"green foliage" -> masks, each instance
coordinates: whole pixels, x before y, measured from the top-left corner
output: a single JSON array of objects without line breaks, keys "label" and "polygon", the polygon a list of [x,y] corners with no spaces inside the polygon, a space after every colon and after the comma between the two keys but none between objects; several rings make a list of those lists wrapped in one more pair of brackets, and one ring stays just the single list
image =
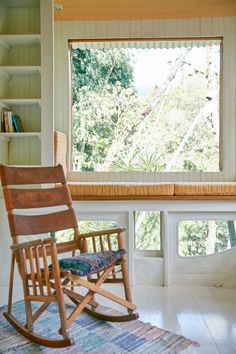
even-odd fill
[{"label": "green foliage", "polygon": [[[129,133],[132,137],[132,132],[135,128],[135,119],[138,108],[137,98],[132,88],[123,88],[119,81],[114,85],[107,84],[103,90],[98,92],[89,90],[87,87],[83,87],[78,93],[78,102],[73,107],[73,119],[72,123],[73,129],[73,164],[76,170],[86,171],[103,170],[103,165],[108,157],[109,150],[115,142],[115,148],[119,150],[117,153],[121,153],[119,146],[121,143],[124,150],[129,147]],[[107,168],[112,171],[112,164]],[[125,133],[125,141],[121,140]]]},{"label": "green foliage", "polygon": [[160,212],[156,211],[136,211],[135,214],[135,249],[140,250],[161,250],[161,246],[160,223]]},{"label": "green foliage", "polygon": [[133,77],[133,70],[130,64],[130,57],[125,49],[118,49],[92,49],[88,50],[72,49],[72,83],[73,103],[78,100],[77,95],[80,89],[85,87],[90,90],[95,91],[103,90],[104,86],[109,85],[115,85],[118,80],[124,88],[132,87]]},{"label": "green foliage", "polygon": [[[100,230],[105,230],[119,227],[116,221],[112,221],[108,220],[110,221],[79,221],[79,227],[80,233],[87,233]],[[74,234],[73,228],[68,230],[64,230],[56,232],[54,236],[56,239],[58,243],[63,242],[65,242],[73,240]],[[118,244],[117,239],[115,236],[111,235],[111,244],[114,249],[118,249]],[[87,239],[87,243],[88,249],[89,252],[93,252],[93,248],[92,241],[91,239]],[[98,239],[96,240],[97,250],[100,251],[100,244]],[[108,249],[108,244],[107,247]]]},{"label": "green foliage", "polygon": [[79,224],[80,229],[80,233],[86,233],[94,231],[110,229],[119,227],[116,221],[80,221]]},{"label": "green foliage", "polygon": [[[181,221],[179,224],[179,254],[182,256],[196,256],[209,254],[207,252],[207,240],[209,236],[209,221],[189,220],[187,221]],[[215,221],[216,230],[215,239],[213,246],[214,250],[214,253],[222,252],[230,248],[230,237],[228,228],[227,221],[223,220],[224,221]]]},{"label": "green foliage", "polygon": [[[169,167],[169,163],[191,128],[192,123],[208,101],[209,86],[215,86],[214,95],[218,96],[219,86],[219,79],[215,72],[211,73],[211,63],[207,67],[206,72],[201,72],[193,67],[187,57],[183,61],[176,75],[172,75],[164,84],[164,89],[160,87],[154,87],[149,94],[143,97],[138,95],[133,86],[133,58],[127,49],[95,49],[87,50],[73,49],[72,54],[72,64],[73,106],[72,113],[73,169],[80,171],[144,171],[148,172],[167,171],[219,171],[219,134],[215,120],[214,114],[199,119],[191,132],[177,157]],[[206,50],[206,55],[210,56],[211,48]],[[215,104],[213,110],[218,110]]]}]

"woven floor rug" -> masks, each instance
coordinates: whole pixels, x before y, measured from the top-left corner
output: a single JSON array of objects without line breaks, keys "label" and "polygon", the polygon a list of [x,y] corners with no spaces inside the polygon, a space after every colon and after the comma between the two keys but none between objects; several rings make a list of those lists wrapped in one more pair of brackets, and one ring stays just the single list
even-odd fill
[{"label": "woven floor rug", "polygon": [[[184,337],[142,322],[138,320],[124,323],[114,323],[102,321],[83,313],[79,316],[70,328],[70,333],[73,337],[75,341],[75,345],[66,348],[58,349],[54,349],[43,347],[29,341],[15,331],[2,315],[5,309],[3,306],[0,310],[0,353],[15,353],[19,354],[34,353],[79,353],[83,354],[87,353],[112,354],[135,353],[149,354],[153,353],[170,354],[177,353],[185,349],[190,346],[198,346],[198,343],[192,341]],[[59,326],[57,306],[52,303],[41,317],[35,323],[35,329],[38,334],[52,338],[57,337],[57,333]],[[22,301],[14,304],[14,316],[24,324],[24,304]],[[111,314],[113,310],[103,307],[108,314]],[[68,304],[67,310],[71,311],[72,305]]]}]

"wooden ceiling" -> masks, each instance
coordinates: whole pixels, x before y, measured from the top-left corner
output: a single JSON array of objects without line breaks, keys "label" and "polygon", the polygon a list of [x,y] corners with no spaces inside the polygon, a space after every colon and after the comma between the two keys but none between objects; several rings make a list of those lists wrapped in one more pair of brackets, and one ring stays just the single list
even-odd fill
[{"label": "wooden ceiling", "polygon": [[181,18],[208,17],[231,16],[236,16],[236,0],[54,0],[55,3],[63,4],[63,11],[55,11],[55,20],[127,20]]}]

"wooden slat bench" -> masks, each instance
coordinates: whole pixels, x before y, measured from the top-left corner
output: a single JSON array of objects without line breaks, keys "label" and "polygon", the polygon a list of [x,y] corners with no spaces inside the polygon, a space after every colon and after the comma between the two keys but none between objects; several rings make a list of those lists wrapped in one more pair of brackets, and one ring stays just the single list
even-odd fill
[{"label": "wooden slat bench", "polygon": [[205,182],[199,183],[130,183],[78,183],[72,182],[68,184],[73,200],[236,200],[236,183],[232,182],[206,183]]}]

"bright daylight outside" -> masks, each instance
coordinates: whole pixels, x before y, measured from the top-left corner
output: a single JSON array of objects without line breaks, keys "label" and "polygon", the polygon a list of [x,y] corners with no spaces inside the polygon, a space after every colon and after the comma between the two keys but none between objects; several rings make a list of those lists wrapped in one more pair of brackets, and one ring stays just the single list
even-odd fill
[{"label": "bright daylight outside", "polygon": [[74,171],[143,171],[147,172],[200,171],[210,172],[219,171],[220,148],[219,143],[220,128],[219,108],[220,86],[220,52],[221,40],[201,40],[194,39],[177,41],[127,41],[81,42],[71,43],[72,71],[72,166]]}]

